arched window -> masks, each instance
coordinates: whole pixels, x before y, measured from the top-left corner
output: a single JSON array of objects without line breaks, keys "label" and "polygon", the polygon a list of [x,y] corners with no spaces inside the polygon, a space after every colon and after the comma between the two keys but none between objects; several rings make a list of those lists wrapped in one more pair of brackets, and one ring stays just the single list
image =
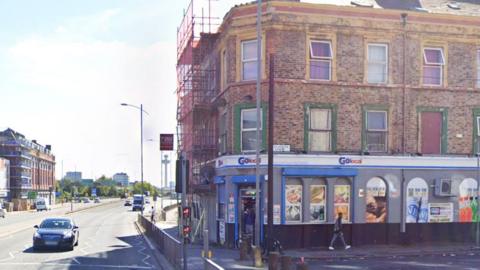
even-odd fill
[{"label": "arched window", "polygon": [[387,186],[384,180],[378,177],[375,177],[370,179],[367,183],[366,190],[366,206],[365,219],[367,223],[385,223],[387,220]]},{"label": "arched window", "polygon": [[459,187],[459,222],[476,222],[478,217],[477,208],[478,204],[477,203],[478,185],[476,180],[471,178],[465,178],[461,183]]},{"label": "arched window", "polygon": [[428,186],[425,180],[421,178],[414,178],[408,183],[407,188],[407,196],[406,200],[407,212],[406,223],[426,223],[428,220]]}]

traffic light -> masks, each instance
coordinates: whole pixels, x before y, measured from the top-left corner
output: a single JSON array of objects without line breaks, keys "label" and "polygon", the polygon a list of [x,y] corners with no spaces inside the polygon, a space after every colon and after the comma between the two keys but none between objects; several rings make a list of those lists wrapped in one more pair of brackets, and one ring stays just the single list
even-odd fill
[{"label": "traffic light", "polygon": [[[182,193],[182,160],[176,160],[176,179],[175,192],[178,193]],[[190,165],[189,160],[186,160],[185,163],[186,169],[185,174],[186,172],[186,192],[189,193],[189,169]]]},{"label": "traffic light", "polygon": [[185,207],[184,207],[182,211],[182,213],[184,220],[189,220],[191,216],[191,207],[187,207],[189,206]]},{"label": "traffic light", "polygon": [[183,226],[183,236],[184,238],[188,238],[190,237],[191,229],[190,225],[191,211],[191,207],[190,207],[187,206],[182,208]]},{"label": "traffic light", "polygon": [[185,238],[189,238],[191,231],[191,227],[189,225],[185,225],[184,227],[183,225],[183,237]]}]

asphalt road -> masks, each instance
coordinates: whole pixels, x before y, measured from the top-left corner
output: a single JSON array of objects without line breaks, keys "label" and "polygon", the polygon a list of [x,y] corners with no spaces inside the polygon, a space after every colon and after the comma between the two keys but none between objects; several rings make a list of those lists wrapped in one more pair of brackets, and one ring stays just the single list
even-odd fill
[{"label": "asphalt road", "polygon": [[480,269],[480,252],[474,252],[450,253],[445,254],[422,256],[420,253],[419,256],[394,256],[383,258],[359,258],[339,260],[333,260],[311,261],[308,262],[309,269],[349,269],[354,270],[373,269],[377,270],[384,269],[394,270],[399,269],[417,269],[421,270],[430,269],[460,270],[462,269],[467,270]]},{"label": "asphalt road", "polygon": [[[80,229],[79,246],[75,247],[74,251],[45,251],[33,252],[32,247],[32,236],[35,229],[26,230],[0,238],[0,269],[20,269],[24,270],[37,269],[162,269],[155,259],[149,247],[137,230],[134,224],[138,213],[131,212],[131,207],[124,207],[122,202],[108,204],[68,215],[75,220]],[[48,216],[55,216],[55,213],[49,213]]]}]

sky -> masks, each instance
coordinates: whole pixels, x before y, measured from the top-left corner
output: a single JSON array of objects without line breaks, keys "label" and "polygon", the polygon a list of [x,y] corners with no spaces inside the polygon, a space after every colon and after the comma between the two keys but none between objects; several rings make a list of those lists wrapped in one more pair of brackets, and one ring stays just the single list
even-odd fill
[{"label": "sky", "polygon": [[[159,147],[159,133],[176,133],[176,32],[189,0],[22,0],[0,0],[0,129],[11,128],[23,134],[30,140],[36,139],[40,144],[51,144],[56,160],[56,175],[58,180],[67,171],[81,171],[84,178],[97,178],[102,175],[111,176],[117,172],[126,172],[132,180],[140,180],[140,111],[132,107],[122,107],[121,102],[143,107],[149,114],[144,116],[144,179],[158,186],[163,172]],[[212,17],[222,18],[233,5],[251,1],[228,0],[211,0]],[[202,6],[207,16],[208,0],[195,0],[195,14],[200,17]],[[172,174],[174,168],[170,165],[168,181],[173,181]],[[169,158],[175,159],[173,152],[168,152]]]}]

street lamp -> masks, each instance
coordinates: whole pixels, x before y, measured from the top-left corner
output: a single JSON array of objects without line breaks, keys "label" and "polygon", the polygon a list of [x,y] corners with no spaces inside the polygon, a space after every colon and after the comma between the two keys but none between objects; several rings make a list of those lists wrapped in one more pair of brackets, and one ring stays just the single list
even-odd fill
[{"label": "street lamp", "polygon": [[121,106],[127,106],[139,109],[140,113],[140,129],[141,153],[141,181],[142,201],[141,214],[143,217],[144,198],[144,194],[143,175],[143,113],[150,115],[144,110],[143,109],[143,104],[140,104],[140,107],[133,105],[125,103],[121,103]]}]

